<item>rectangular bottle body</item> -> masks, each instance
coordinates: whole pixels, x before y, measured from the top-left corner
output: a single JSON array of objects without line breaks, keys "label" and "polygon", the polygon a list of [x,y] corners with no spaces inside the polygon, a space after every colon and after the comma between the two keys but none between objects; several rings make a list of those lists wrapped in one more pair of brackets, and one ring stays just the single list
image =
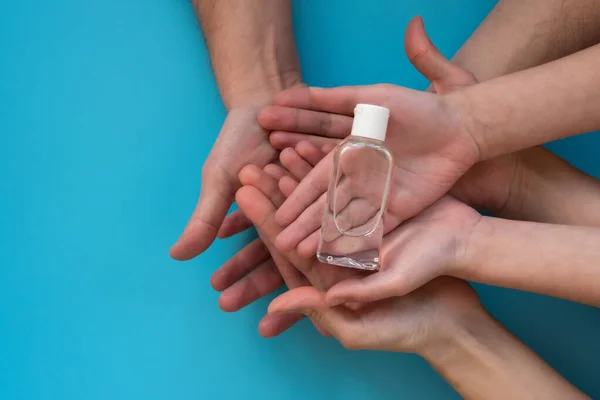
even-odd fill
[{"label": "rectangular bottle body", "polygon": [[327,194],[327,202],[322,221],[321,234],[317,257],[322,262],[340,266],[368,270],[378,270],[380,259],[379,254],[383,238],[383,218],[389,190],[393,162],[391,155],[381,141],[357,137],[349,137],[335,149],[332,173]]}]

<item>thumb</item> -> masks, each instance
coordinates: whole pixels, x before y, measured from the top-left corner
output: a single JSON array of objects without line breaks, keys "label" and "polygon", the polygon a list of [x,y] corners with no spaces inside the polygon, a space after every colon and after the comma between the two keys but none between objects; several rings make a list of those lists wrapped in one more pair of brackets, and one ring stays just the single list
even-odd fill
[{"label": "thumb", "polygon": [[271,302],[268,308],[269,315],[277,315],[291,313],[300,313],[307,316],[316,323],[320,324],[346,347],[350,349],[357,349],[361,348],[360,344],[364,341],[365,336],[364,325],[359,316],[352,311],[344,307],[331,308],[326,305],[323,293],[312,287],[299,287],[291,290],[279,296]]},{"label": "thumb", "polygon": [[385,269],[361,279],[349,279],[342,281],[330,288],[326,294],[326,302],[329,307],[334,307],[346,303],[368,303],[392,297],[396,297],[406,294],[406,292],[399,283],[397,278],[391,269],[385,270]]},{"label": "thumb", "polygon": [[171,249],[170,254],[174,259],[182,261],[191,259],[205,251],[212,243],[215,239],[225,217],[233,201],[234,196],[234,192],[227,181],[223,180],[211,180],[202,185],[200,198],[194,211],[182,235]]},{"label": "thumb", "polygon": [[461,87],[471,85],[477,82],[475,76],[469,71],[458,66],[443,56],[431,41],[427,34],[421,17],[415,17],[410,22],[406,30],[405,37],[405,52],[411,63],[422,75],[430,81],[436,93],[441,94],[448,93]]}]

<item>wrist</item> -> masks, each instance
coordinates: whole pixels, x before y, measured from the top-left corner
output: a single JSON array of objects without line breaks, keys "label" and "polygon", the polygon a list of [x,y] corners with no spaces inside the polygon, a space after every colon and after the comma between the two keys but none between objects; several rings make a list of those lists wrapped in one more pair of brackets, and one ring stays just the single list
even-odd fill
[{"label": "wrist", "polygon": [[480,258],[479,254],[485,246],[486,241],[492,230],[492,217],[488,217],[481,215],[469,230],[461,232],[462,237],[457,241],[454,262],[446,270],[447,275],[457,278],[467,280],[472,280],[472,269],[477,267]]},{"label": "wrist", "polygon": [[[472,163],[473,164],[487,159],[484,140],[485,134],[478,119],[471,101],[468,95],[469,88],[456,91],[443,96],[448,106],[456,117],[457,125],[459,137],[463,137],[470,142],[474,159]],[[478,85],[473,85],[473,87]]]},{"label": "wrist", "polygon": [[445,341],[441,342],[439,341],[429,346],[419,353],[427,362],[443,376],[447,377],[451,371],[466,365],[474,366],[481,362],[482,354],[487,350],[486,342],[494,339],[499,333],[499,323],[481,307],[477,310],[473,310],[454,323],[452,328],[448,330],[449,335]]},{"label": "wrist", "polygon": [[283,90],[302,84],[302,80],[301,73],[295,69],[273,72],[268,68],[258,67],[254,72],[242,74],[240,79],[230,78],[226,84],[220,85],[221,96],[227,110],[238,107],[253,105],[266,105],[271,103],[276,94]]}]

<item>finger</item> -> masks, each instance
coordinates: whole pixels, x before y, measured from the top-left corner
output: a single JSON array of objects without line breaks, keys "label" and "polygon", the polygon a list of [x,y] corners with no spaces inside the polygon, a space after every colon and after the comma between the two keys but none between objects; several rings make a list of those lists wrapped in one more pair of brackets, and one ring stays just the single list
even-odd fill
[{"label": "finger", "polygon": [[250,228],[252,225],[251,223],[240,210],[236,210],[225,218],[217,234],[217,237],[223,239],[227,238],[242,232]]},{"label": "finger", "polygon": [[301,313],[322,325],[329,332],[337,338],[346,340],[351,336],[355,335],[360,323],[359,319],[355,318],[351,311],[342,307],[331,308],[326,306],[324,294],[312,287],[301,287],[289,291],[279,296],[271,302],[268,308],[269,315],[284,315],[288,313]]},{"label": "finger", "polygon": [[307,141],[318,147],[322,148],[325,146],[329,146],[326,148],[334,148],[341,139],[335,139],[306,134],[289,132],[276,131],[271,133],[269,136],[269,141],[274,148],[280,151],[288,147],[295,147],[300,141]]},{"label": "finger", "polygon": [[[391,85],[370,85],[368,86],[345,86],[327,89],[319,88],[300,88],[288,89],[277,94],[274,100],[274,105],[279,106],[332,113],[348,116],[352,116],[356,105],[362,103],[385,106],[389,96],[388,90]],[[279,123],[282,128],[276,130],[299,131],[295,129],[286,129],[280,119]],[[293,120],[285,120],[291,128],[295,126]],[[268,122],[275,123],[275,118]],[[346,134],[350,130],[345,130]]]},{"label": "finger", "polygon": [[[318,163],[300,183],[296,189],[278,210],[275,218],[278,224],[286,227],[299,217],[301,213],[317,200],[327,190],[330,172],[332,168],[333,158],[333,154],[329,153],[322,161]],[[314,229],[307,233],[311,233]]]},{"label": "finger", "polygon": [[298,183],[294,178],[287,176],[286,177],[282,177],[279,182],[279,186],[280,190],[285,197],[287,198],[291,195],[298,185]]},{"label": "finger", "polygon": [[432,83],[436,93],[441,94],[447,93],[463,86],[471,85],[477,82],[473,74],[453,63],[443,56],[430,40],[425,30],[422,17],[415,17],[410,22],[407,28],[405,36],[405,51],[410,61],[419,72]]},{"label": "finger", "polygon": [[263,172],[260,168],[254,165],[248,165],[241,170],[239,174],[240,182],[244,185],[252,186],[258,188],[264,195],[270,199],[273,204],[277,207],[284,203],[285,199],[279,189],[277,181],[267,174]]},{"label": "finger", "polygon": [[271,131],[288,131],[300,133],[309,134],[332,138],[344,138],[349,134],[352,124],[352,118],[345,115],[338,115],[327,112],[320,112],[292,107],[270,106],[264,108],[259,112],[257,120],[264,129]]},{"label": "finger", "polygon": [[[310,286],[310,282],[308,280],[292,263],[269,242],[267,242],[267,247],[274,261],[276,266],[283,278],[288,288],[292,288],[304,286]],[[262,233],[261,230],[258,231]]]},{"label": "finger", "polygon": [[303,319],[305,315],[298,313],[290,313],[292,314],[278,315],[265,315],[262,319],[259,324],[258,330],[261,336],[268,338],[275,337],[279,335],[284,332],[295,324]]},{"label": "finger", "polygon": [[310,164],[311,168],[315,166],[325,157],[327,153],[323,152],[319,148],[308,141],[301,141],[294,147],[299,156],[303,158],[307,162]]},{"label": "finger", "polygon": [[[272,226],[272,219],[274,210],[268,207],[270,205],[275,207],[283,201],[282,195],[278,188],[278,184],[276,180],[264,171],[252,166],[246,167],[241,179],[244,184],[257,189],[263,196],[262,198],[256,197],[256,202],[266,204],[267,208],[257,209],[255,202],[250,211],[255,219],[261,220],[269,226]],[[265,230],[263,224],[257,224],[256,227],[260,236],[272,257],[278,269],[287,285],[291,288],[310,284],[306,277],[282,254],[278,251],[272,243],[274,238],[273,233],[278,230],[275,226]],[[271,211],[270,217],[262,213]],[[245,203],[241,208],[248,207]]]},{"label": "finger", "polygon": [[[295,221],[281,232],[277,237],[275,241],[275,246],[281,251],[285,252],[292,251],[300,242],[306,238],[320,226],[322,222],[323,213],[325,209],[325,194],[323,194],[317,201],[309,205]],[[294,192],[285,203],[291,200],[300,189],[302,185],[302,181]]]},{"label": "finger", "polygon": [[259,239],[255,239],[231,258],[216,271],[211,278],[211,285],[215,291],[222,291],[229,287],[253,270],[269,259],[270,255],[263,241]]},{"label": "finger", "polygon": [[263,171],[277,181],[278,181],[285,176],[290,176],[289,172],[286,169],[279,165],[275,164],[267,164],[263,169]]},{"label": "finger", "polygon": [[326,295],[326,302],[331,307],[351,302],[364,303],[370,303],[389,298],[404,296],[421,286],[427,283],[427,279],[417,283],[405,275],[406,279],[402,279],[398,272],[391,269],[384,269],[380,271],[367,276],[361,279],[350,279],[340,282],[329,289]]},{"label": "finger", "polygon": [[280,157],[280,161],[283,166],[292,174],[294,178],[300,181],[309,174],[313,167],[297,153],[295,149],[291,148],[286,148],[281,152]]},{"label": "finger", "polygon": [[[304,286],[311,286],[311,284],[305,275],[302,273],[282,254],[267,241],[267,246],[271,254],[276,266],[288,287],[291,289]],[[323,335],[327,337],[331,336],[321,325],[311,320],[316,329]]]},{"label": "finger", "polygon": [[[270,206],[274,206],[273,202],[278,202],[277,198],[282,195],[273,193],[277,190],[273,188],[278,183],[265,172],[250,168],[245,174],[242,180],[252,188],[258,190],[264,196],[261,198],[256,196],[256,193],[250,194],[246,202],[241,203],[240,208],[245,209],[251,204],[249,213],[250,217],[263,222],[256,224],[257,230],[264,243],[272,257],[279,272],[290,289],[302,286],[309,286],[310,283],[305,275],[284,255],[279,252],[271,243],[270,239],[275,237],[274,234],[279,231],[279,227],[274,225],[273,217],[274,211]],[[321,326],[313,321],[313,323],[319,332],[325,336],[331,335]],[[304,271],[312,271],[306,269],[305,265],[301,264],[296,260],[296,265],[300,268],[304,267]],[[264,207],[256,207],[262,203]],[[266,199],[270,196],[271,203]],[[271,212],[270,217],[266,214]],[[265,231],[265,224],[267,228]]]},{"label": "finger", "polygon": [[268,306],[268,314],[271,315],[285,314],[291,311],[301,310],[307,308],[319,309],[322,308],[327,308],[327,303],[326,305],[324,294],[313,287],[301,287],[289,291],[275,298]]},{"label": "finger", "polygon": [[244,186],[236,192],[236,201],[238,205],[244,212],[247,217],[252,221],[254,225],[262,231],[264,236],[270,239],[276,237],[281,230],[279,226],[274,220],[274,216],[276,209],[275,205],[258,189],[253,186]]},{"label": "finger", "polygon": [[203,182],[200,198],[190,220],[181,236],[171,249],[170,256],[177,260],[188,260],[198,255],[203,252],[212,244],[223,221],[233,201],[234,191],[231,185],[223,176],[221,179],[212,178]]},{"label": "finger", "polygon": [[327,154],[334,150],[336,146],[336,144],[330,143],[326,143],[321,146],[321,150],[326,154]]},{"label": "finger", "polygon": [[269,259],[256,269],[221,293],[219,300],[219,306],[223,311],[230,312],[234,312],[271,293],[279,289],[283,284],[283,280],[272,259]]},{"label": "finger", "polygon": [[315,255],[318,249],[319,241],[321,237],[321,233],[320,228],[311,234],[305,239],[298,244],[297,249],[298,254],[302,257],[311,257]]}]

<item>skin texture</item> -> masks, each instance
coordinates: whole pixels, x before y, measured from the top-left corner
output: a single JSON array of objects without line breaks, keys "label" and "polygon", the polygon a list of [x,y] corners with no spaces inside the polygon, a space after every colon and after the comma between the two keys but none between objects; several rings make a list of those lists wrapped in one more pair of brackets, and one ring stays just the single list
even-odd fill
[{"label": "skin texture", "polygon": [[[254,269],[246,269],[238,264],[241,256],[237,256],[218,270],[212,280],[214,289],[223,291],[220,302],[221,307],[227,311],[234,311],[250,303],[270,291],[274,291],[281,285],[281,281],[275,281],[271,276],[270,264],[257,257],[251,258],[251,252],[259,246],[251,245],[241,251],[243,259],[257,260]],[[264,170],[268,172],[279,181],[279,186],[289,193],[296,187],[298,181],[302,180],[315,164],[323,158],[333,147],[332,143],[320,142],[321,148],[305,141],[297,143],[295,149],[284,149],[281,154],[279,162],[291,172],[287,172],[274,164],[267,165]],[[346,269],[336,267],[331,269],[323,268],[312,269],[299,267],[311,284],[323,290],[327,289],[339,281],[348,277]],[[259,326],[259,332],[265,336],[271,336],[281,333],[288,324],[269,318],[268,323],[263,321]],[[306,257],[314,253],[313,249],[318,244],[318,235],[313,235],[307,242],[306,246],[299,246],[295,254],[300,257]],[[421,25],[420,29],[412,30],[407,37],[407,42],[413,40],[431,46]],[[440,89],[445,85],[454,85],[463,75],[450,75],[446,80],[440,81]],[[298,277],[296,281],[285,280],[289,288],[305,285]],[[302,137],[309,137],[311,131],[316,131],[320,126],[311,125],[309,120],[306,129],[310,132]],[[342,135],[348,134],[343,129],[329,134],[330,138],[335,138],[337,134]],[[241,272],[230,273],[229,270],[240,270],[249,271],[246,276],[241,277]],[[276,263],[280,271],[286,268],[287,263]],[[230,217],[232,218],[245,218],[241,212]],[[262,281],[272,282],[271,286],[257,284]],[[412,48],[414,52],[419,49],[418,44]],[[419,35],[424,36],[426,40],[420,40]],[[426,67],[429,63],[420,63]],[[272,245],[270,250],[277,250]],[[335,131],[335,123],[331,125]],[[434,62],[440,58],[430,60]],[[392,230],[387,226],[387,231]],[[279,233],[281,228],[277,226]]]},{"label": "skin texture", "polygon": [[478,81],[484,81],[543,64],[587,48],[600,42],[600,27],[597,22],[600,17],[600,4],[594,0],[501,0],[452,59],[455,64],[473,72]]},{"label": "skin texture", "polygon": [[[600,125],[600,117],[596,111],[600,103],[600,88],[588,83],[600,79],[600,71],[594,67],[600,56],[600,44],[562,59],[537,67],[459,90],[446,95],[426,94],[390,85],[325,89],[298,89],[280,93],[274,103],[278,105],[303,110],[349,115],[357,103],[368,103],[386,106],[391,112],[386,143],[395,158],[396,165],[388,209],[400,222],[417,214],[445,193],[477,162],[553,140],[597,129]],[[276,218],[278,223],[287,227],[276,241],[277,248],[288,251],[319,228],[317,216],[323,209],[325,192],[331,167],[331,159],[326,158],[316,166],[279,210]]]},{"label": "skin texture", "polygon": [[235,192],[240,186],[237,175],[245,165],[252,164],[263,166],[277,159],[278,153],[269,143],[266,131],[257,124],[256,117],[260,108],[272,101],[274,95],[283,89],[300,84],[301,78],[291,25],[291,6],[288,0],[251,0],[240,2],[233,0],[196,0],[194,4],[198,13],[223,101],[228,111],[227,117],[202,171],[202,188],[199,201],[181,237],[171,249],[171,257],[180,260],[190,259],[207,249],[221,230],[223,235],[232,229],[248,228],[248,224],[243,221],[230,221],[222,226],[226,214],[234,199]]},{"label": "skin texture", "polygon": [[[414,41],[407,40],[407,54],[415,66],[431,80],[434,88],[441,78],[452,91],[454,83],[461,86],[476,78],[484,80],[534,66],[577,51],[598,41],[600,28],[597,22],[598,2],[586,0],[550,0],[539,1],[502,0],[454,57],[454,63],[473,72],[464,74],[461,69],[438,68],[430,62],[440,55],[425,36],[412,35]],[[506,217],[563,223],[595,225],[600,222],[600,215],[590,204],[599,190],[596,182],[557,158],[549,160],[542,148],[529,150],[531,157],[512,156],[477,164],[453,188],[453,195],[474,206]],[[198,0],[195,4],[201,18],[208,45],[212,45],[211,56],[221,91],[233,94],[252,105],[268,100],[281,89],[300,81],[294,46],[281,44],[276,57],[265,57],[275,53],[259,50],[267,47],[258,38],[263,37],[259,27],[268,25],[262,17],[287,21],[284,0],[267,8],[273,13],[261,12],[259,16],[252,14],[257,8],[249,1],[241,5],[219,0],[221,11],[214,9],[216,1]],[[261,261],[240,270],[238,256],[216,271],[212,286],[219,290],[228,290],[222,305],[227,310],[238,309],[267,293],[279,288],[281,280],[271,278],[273,262]],[[283,132],[271,132],[270,141],[276,149],[296,146],[296,156],[302,153],[297,147],[299,141],[309,139],[328,152],[336,142],[330,138],[332,131],[340,138],[349,133],[349,125],[338,127],[323,133],[308,127],[320,136]],[[212,229],[203,227],[193,217],[188,229],[172,252],[175,258],[186,259],[200,252],[212,242]],[[233,212],[220,227],[219,237],[228,237],[249,227],[249,222],[241,212]],[[280,333],[284,325],[278,325],[278,320],[267,318],[259,325],[259,331],[268,336]],[[235,60],[247,50],[263,55],[263,62],[248,64]],[[292,37],[291,25],[279,25],[276,37],[289,44]],[[252,252],[265,246],[256,245],[239,251],[244,260],[259,260],[258,256],[251,257]],[[229,66],[259,65],[255,74],[247,70],[229,71]],[[289,188],[294,182],[286,175],[279,185]],[[471,174],[470,190],[461,190],[461,184]],[[242,86],[239,97],[229,89]],[[229,108],[237,102],[225,100],[231,96],[225,95],[224,99]],[[244,32],[243,40],[236,39],[236,27],[238,32]],[[280,173],[271,163],[265,170]],[[257,286],[262,281],[271,282],[271,287]],[[411,36],[414,22],[407,31],[407,39]],[[289,287],[294,287],[293,280],[285,279]],[[225,59],[215,52],[224,49]],[[250,116],[245,126],[254,126]],[[248,84],[241,85],[244,77],[249,77]],[[236,5],[237,14],[227,9]],[[560,182],[566,190],[556,190]],[[491,168],[479,167],[491,162]],[[499,183],[490,188],[489,182]],[[556,203],[547,203],[552,199],[557,199]],[[487,50],[494,47],[493,55]],[[259,32],[253,36],[246,32]],[[499,182],[512,182],[508,186]],[[513,196],[522,192],[525,196]],[[237,275],[229,270],[240,271]],[[526,168],[515,169],[515,165]]]},{"label": "skin texture", "polygon": [[600,228],[513,221],[490,217],[482,217],[475,210],[448,196],[443,198],[417,216],[398,227],[390,235],[394,241],[390,252],[383,252],[382,271],[362,279],[347,280],[337,284],[326,293],[327,304],[333,306],[347,302],[370,302],[409,293],[438,276],[451,276],[496,286],[501,286],[558,297],[595,306],[600,306],[600,251],[597,244],[600,239]]},{"label": "skin texture", "polygon": [[[600,192],[598,182],[577,170],[542,148],[533,148],[514,155],[505,156],[476,164],[452,189],[452,195],[471,205],[506,217],[567,224],[596,225],[600,223],[600,212],[592,206]],[[270,107],[262,111],[261,115],[276,112],[274,121],[284,126],[284,131],[274,131],[269,138],[274,147],[284,150],[279,158],[285,167],[296,172],[295,178],[300,180],[304,178],[311,165],[315,165],[339,141],[334,137],[348,135],[351,124],[351,117],[314,112],[306,114],[307,118],[298,118],[298,114],[287,108]],[[436,92],[440,93],[461,88],[474,82],[473,74],[448,62],[435,48],[426,36],[419,19],[414,19],[407,29],[406,42],[407,54],[418,70],[431,80]],[[228,262],[217,271],[214,276],[224,276],[214,288],[221,291],[227,289],[224,294],[235,307],[226,309],[230,311],[236,310],[281,287],[281,281],[266,280],[270,273],[259,263],[246,267],[247,275],[229,275],[227,270],[240,268],[237,263]],[[287,189],[287,195],[297,184],[290,173],[271,163],[265,168],[274,178],[280,180],[279,187]],[[261,322],[259,332],[267,337],[281,333],[287,325],[267,316],[268,324]],[[318,236],[313,234],[296,249],[303,256],[314,254],[318,241]],[[274,283],[269,287],[262,285],[258,291],[256,282],[266,281]],[[320,145],[320,150],[303,140],[321,138],[313,141]],[[240,252],[246,256],[253,247],[248,247]],[[231,216],[246,219],[241,212]],[[331,122],[321,121],[331,116]],[[287,287],[293,287],[286,279]]]},{"label": "skin texture", "polygon": [[[328,331],[348,349],[357,350],[362,349],[417,353],[423,357],[466,399],[513,398],[577,398],[588,398],[568,383],[485,312],[473,290],[463,280],[447,277],[437,278],[404,296],[392,297],[362,305],[349,303],[333,307],[328,306],[325,294],[310,286],[295,288],[275,299],[269,306],[269,317],[274,318],[295,317],[299,313],[305,315]],[[236,195],[239,206],[263,233],[264,240],[273,240],[278,228],[273,222],[277,203],[286,195],[275,186],[271,176],[255,167],[248,167],[240,173],[244,185]],[[397,241],[403,237],[404,229],[399,228],[386,236],[383,247],[387,265],[401,265],[403,253],[395,251],[398,247]],[[296,264],[301,271],[310,264],[305,263]],[[452,213],[459,223],[464,216]],[[295,259],[295,254],[289,254],[289,259]]]}]

